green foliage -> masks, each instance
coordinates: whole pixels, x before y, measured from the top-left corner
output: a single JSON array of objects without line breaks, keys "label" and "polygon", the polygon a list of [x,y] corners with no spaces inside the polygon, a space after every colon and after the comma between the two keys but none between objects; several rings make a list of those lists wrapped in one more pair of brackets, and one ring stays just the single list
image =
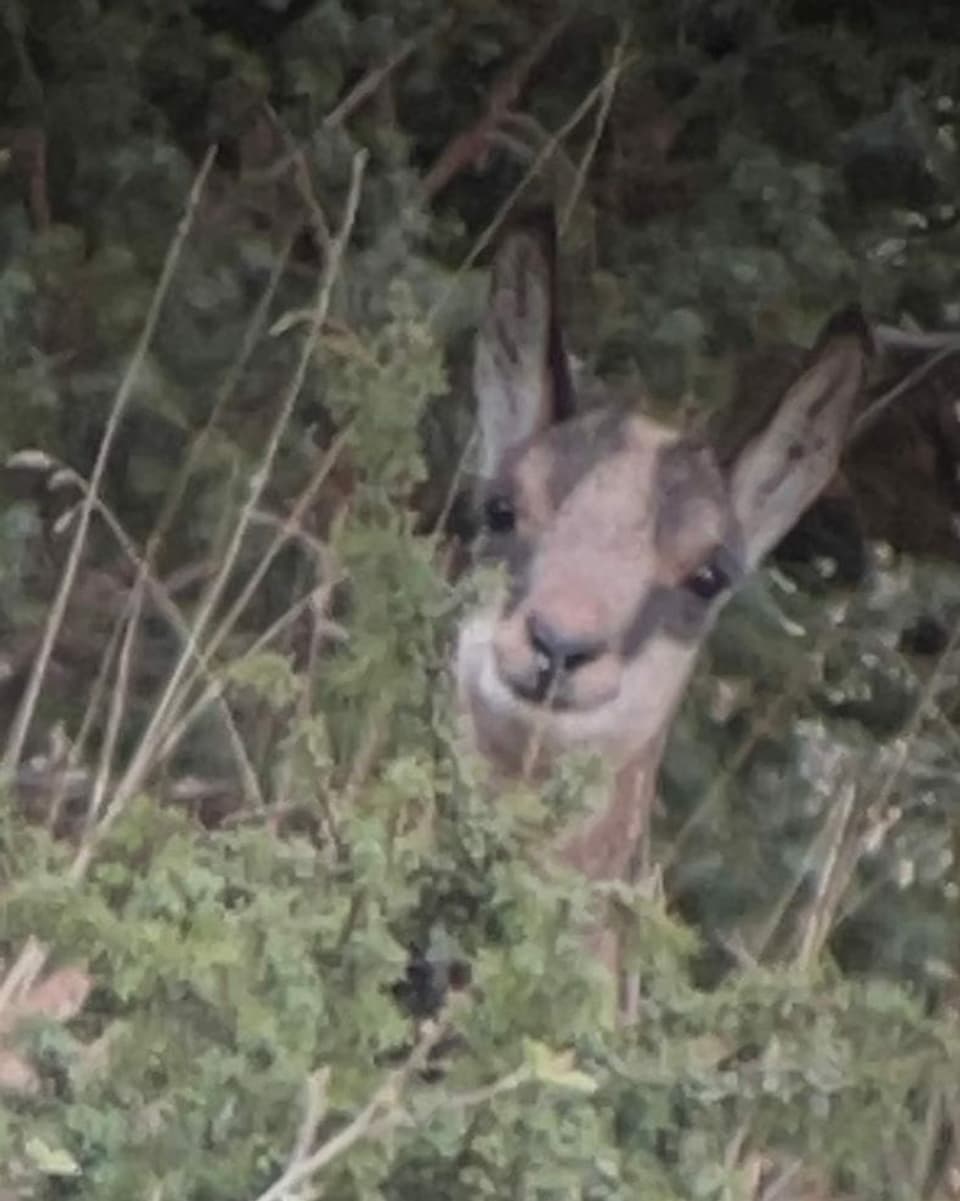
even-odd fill
[{"label": "green foliage", "polygon": [[[215,139],[223,150],[196,210],[112,454],[26,755],[27,777],[0,804],[0,958],[6,971],[36,938],[55,967],[80,963],[94,988],[77,1014],[29,1004],[0,1031],[0,1083],[12,1061],[33,1066],[36,1088],[9,1091],[0,1114],[0,1187],[5,1199],[257,1198],[317,1148],[330,1157],[284,1195],[344,1198],[748,1199],[797,1177],[825,1195],[915,1200],[936,1174],[940,1116],[955,1111],[957,1066],[956,656],[911,656],[902,635],[921,617],[955,630],[960,613],[957,567],[881,552],[869,580],[849,595],[816,566],[806,577],[764,572],[723,616],[675,730],[654,834],[662,880],[604,894],[544,861],[543,844],[606,786],[602,764],[569,764],[548,787],[492,798],[456,732],[447,667],[454,615],[479,581],[449,582],[440,533],[470,429],[465,346],[484,285],[472,253],[509,192],[598,80],[621,38],[625,68],[598,144],[589,117],[571,130],[523,193],[569,209],[571,344],[592,372],[651,389],[665,412],[715,409],[728,399],[735,352],[778,335],[807,340],[838,299],[855,293],[887,320],[956,321],[955,152],[960,56],[952,6],[931,1],[921,15],[887,4],[610,3],[575,11],[485,154],[430,197],[420,187],[442,152],[483,113],[498,77],[544,32],[544,11],[529,4],[161,3],[12,2],[0,51],[0,371],[4,408],[0,457],[27,451],[3,475],[0,511],[0,706],[8,726],[74,526],[58,522],[91,470],[202,152]],[[301,353],[358,147],[369,154],[357,216],[323,329],[268,472],[262,455]],[[604,903],[615,905],[638,990],[639,1021],[624,1030],[583,938]],[[223,587],[195,647],[188,637],[221,566]],[[124,794],[123,777],[143,747],[151,768]],[[668,157],[656,149],[663,111],[677,122]],[[388,64],[365,99],[350,90]]]}]

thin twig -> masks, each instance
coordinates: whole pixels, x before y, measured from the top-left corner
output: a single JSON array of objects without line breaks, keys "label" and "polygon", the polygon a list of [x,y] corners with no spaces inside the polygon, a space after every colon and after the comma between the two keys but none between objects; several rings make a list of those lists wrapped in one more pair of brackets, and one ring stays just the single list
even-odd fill
[{"label": "thin twig", "polygon": [[190,477],[206,451],[211,438],[245,374],[251,358],[264,330],[269,312],[290,256],[293,239],[288,236],[276,256],[266,285],[244,330],[238,351],[230,365],[217,392],[210,412],[203,426],[192,441],[184,461],[165,499],[164,506],[149,539],[139,575],[152,570],[164,539],[183,497]]},{"label": "thin twig", "polygon": [[853,781],[848,781],[842,791],[839,806],[830,810],[827,825],[828,830],[826,852],[817,875],[817,883],[808,910],[808,915],[802,930],[796,961],[801,968],[807,969],[818,955],[829,929],[832,904],[835,895],[842,850],[848,837],[848,832],[855,812],[858,789]]},{"label": "thin twig", "polygon": [[485,112],[472,126],[456,135],[425,175],[422,186],[423,195],[429,201],[449,184],[454,177],[483,154],[490,136],[520,95],[531,73],[569,22],[573,13],[562,14],[551,23],[529,49],[516,60],[494,83]]},{"label": "thin twig", "polygon": [[911,350],[937,350],[943,348],[960,350],[960,331],[912,331],[880,323],[872,327],[873,336],[879,348],[886,351]]},{"label": "thin twig", "polygon": [[438,1098],[414,1117],[404,1110],[401,1103],[404,1088],[412,1076],[424,1066],[432,1049],[446,1032],[446,1022],[438,1021],[428,1028],[402,1068],[391,1074],[356,1117],[311,1154],[291,1163],[281,1176],[258,1197],[255,1201],[284,1201],[337,1158],[365,1139],[380,1139],[399,1126],[428,1122],[436,1112],[467,1109],[486,1104],[498,1096],[521,1087],[533,1078],[531,1070],[525,1066],[484,1087]]},{"label": "thin twig", "polygon": [[[347,425],[332,441],[313,475],[301,494],[287,518],[283,520],[273,540],[263,553],[239,594],[215,629],[203,650],[203,662],[210,662],[243,613],[277,555],[286,543],[297,531],[303,517],[323,483],[328,477],[352,433],[352,425]],[[170,705],[170,713],[178,713],[200,679],[200,674],[195,667],[181,682],[178,693]],[[158,735],[163,742],[164,756],[173,748],[167,731]],[[254,523],[258,510],[251,509],[248,515],[249,523]],[[331,570],[331,581],[337,573]]]},{"label": "thin twig", "polygon": [[142,331],[116,395],[98,450],[87,493],[81,504],[73,538],[56,595],[51,606],[40,647],[11,727],[0,770],[6,776],[13,775],[20,760],[56,640],[62,625],[81,559],[94,507],[94,499],[99,492],[111,450],[154,334],[162,308],[195,216],[202,192],[216,155],[216,147],[210,147],[191,187],[184,213],[166,256]]},{"label": "thin twig", "polygon": [[[568,118],[552,135],[539,151],[527,170],[499,207],[491,220],[475,241],[469,253],[453,274],[448,284],[428,313],[428,322],[434,322],[458,286],[461,278],[472,266],[497,233],[519,199],[544,165],[557,150],[561,143],[580,123],[602,96],[612,69],[608,68],[601,79],[594,85]],[[621,63],[618,68],[621,73],[630,67],[635,60],[631,58]]]},{"label": "thin twig", "polygon": [[620,40],[615,47],[610,69],[604,78],[600,104],[598,106],[593,130],[586,149],[578,165],[576,173],[570,192],[558,223],[558,233],[563,236],[574,212],[608,120],[617,85],[622,69],[623,58],[630,31],[630,21],[625,24]]},{"label": "thin twig", "polygon": [[[458,286],[461,278],[470,268],[498,231],[519,198],[544,165],[559,148],[563,140],[579,123],[603,94],[613,71],[611,67],[579,104],[569,118],[543,145],[517,184],[508,195],[479,237],[445,289],[429,311],[427,319],[429,323],[434,323]],[[454,502],[456,493],[477,443],[478,428],[475,420],[470,434],[457,462],[440,517],[432,532],[439,546],[442,530]],[[622,62],[617,65],[618,75],[631,64]]]},{"label": "thin twig", "polygon": [[[222,680],[213,675],[204,691],[172,726],[165,736],[157,757],[161,761],[169,756],[182,739],[186,732],[208,705],[219,699],[225,686]],[[329,592],[329,587],[318,590],[314,590],[294,603],[268,626],[235,662],[240,663],[251,660],[296,621],[308,607],[318,608],[316,597],[318,592]],[[347,641],[347,631],[337,623],[327,620],[323,628],[327,636],[339,641]]]},{"label": "thin twig", "polygon": [[[131,593],[141,586],[149,589],[151,601],[163,615],[182,643],[188,646],[190,641],[190,627],[181,610],[161,581],[155,577],[143,557],[139,555],[133,539],[100,497],[95,497],[96,512],[113,535],[137,574]],[[263,799],[257,779],[242,739],[227,704],[218,696],[223,724],[235,755],[239,772],[247,799],[262,805]],[[57,474],[63,479],[72,483],[84,494],[89,487],[88,482],[71,468],[61,467]],[[195,672],[208,680],[212,678],[209,656],[202,654],[198,648]]]},{"label": "thin twig", "polygon": [[[442,1015],[436,1022],[425,1023],[417,1043],[402,1066],[389,1074],[361,1111],[336,1134],[315,1151],[293,1156],[283,1174],[258,1197],[256,1201],[277,1201],[288,1196],[299,1186],[366,1136],[377,1118],[397,1109],[404,1089],[414,1074],[424,1067],[432,1051],[449,1029],[449,1020]],[[297,1139],[297,1146],[301,1141],[305,1124],[302,1120]]]},{"label": "thin twig", "polygon": [[69,789],[71,772],[78,769],[85,753],[87,741],[92,733],[108,681],[110,677],[121,640],[122,628],[120,624],[116,624],[101,658],[94,684],[90,691],[80,728],[70,748],[64,765],[57,775],[57,782],[51,798],[46,819],[46,827],[51,834],[55,832]]},{"label": "thin twig", "polygon": [[108,788],[115,749],[127,703],[133,653],[144,596],[144,577],[140,576],[137,581],[128,599],[125,627],[118,660],[117,673],[112,694],[102,746],[100,751],[98,768],[88,806],[83,837],[85,842],[92,835]]},{"label": "thin twig", "polygon": [[402,42],[396,51],[381,65],[370,70],[351,88],[347,94],[323,119],[322,128],[329,130],[340,126],[359,107],[380,88],[385,79],[409,58],[421,46],[436,35],[453,18],[448,12],[432,25]]},{"label": "thin twig", "polygon": [[[930,706],[937,688],[942,681],[948,666],[960,645],[960,620],[958,620],[923,689],[904,732],[897,741],[895,765],[891,768],[885,765],[876,796],[872,801],[872,807],[879,813],[883,812],[906,767],[911,749],[919,734],[921,723]],[[839,921],[845,921],[858,911],[884,882],[881,877],[861,892],[857,899],[843,908]],[[846,888],[852,875],[854,864],[850,871]],[[841,898],[837,897],[838,907]]]},{"label": "thin twig", "polygon": [[327,1107],[327,1090],[330,1077],[330,1069],[325,1067],[309,1074],[305,1083],[305,1099],[303,1116],[290,1158],[291,1165],[298,1163],[308,1156],[316,1140],[317,1131],[326,1113]]},{"label": "thin twig", "polygon": [[367,153],[361,149],[354,157],[351,182],[341,226],[332,245],[319,286],[312,324],[304,340],[294,374],[267,439],[263,456],[251,482],[249,494],[225,550],[220,568],[207,589],[201,602],[188,645],[180,657],[152,713],[145,732],[127,768],[117,786],[117,801],[122,804],[128,796],[139,788],[181,696],[181,688],[239,555],[240,548],[269,477],[283,436],[288,426],[315,352],[331,302],[333,288],[352,230],[358,208]]},{"label": "thin twig", "polygon": [[876,400],[854,420],[848,439],[848,445],[855,443],[894,402],[920,382],[939,364],[960,351],[960,342],[956,340],[946,344],[941,344],[941,349],[932,355]]}]

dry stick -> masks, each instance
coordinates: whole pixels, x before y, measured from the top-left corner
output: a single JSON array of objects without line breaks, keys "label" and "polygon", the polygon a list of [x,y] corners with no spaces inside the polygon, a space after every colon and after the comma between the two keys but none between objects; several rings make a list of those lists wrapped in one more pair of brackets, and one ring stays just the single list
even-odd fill
[{"label": "dry stick", "polygon": [[256,1201],[279,1201],[292,1195],[291,1190],[319,1172],[363,1139],[374,1140],[384,1137],[399,1126],[412,1124],[416,1120],[422,1126],[438,1112],[460,1111],[479,1107],[508,1092],[513,1092],[534,1079],[530,1069],[523,1066],[486,1086],[446,1096],[429,1105],[414,1119],[397,1105],[394,1082],[389,1080],[358,1117],[310,1156],[294,1168],[288,1169],[287,1180],[282,1179],[259,1196]]},{"label": "dry stick", "polygon": [[[149,588],[152,600],[184,644],[189,644],[190,628],[180,609],[162,583],[150,572],[149,567],[138,554],[135,544],[116,516],[98,496],[94,500],[97,513],[111,532],[137,573],[131,594],[142,585]],[[227,703],[218,695],[224,727],[234,753],[247,796],[262,805],[263,800],[258,781]],[[57,474],[73,483],[84,494],[90,485],[71,468],[62,467]],[[198,651],[196,671],[209,679],[211,672],[209,659]]]},{"label": "dry stick", "polygon": [[[594,86],[566,122],[547,140],[517,184],[507,197],[476,241],[470,252],[459,267],[450,283],[428,313],[428,322],[434,322],[457,287],[462,276],[472,265],[497,232],[516,202],[543,166],[556,151],[562,141],[580,122],[597,100],[605,95],[629,64],[620,58],[616,58],[599,83]],[[452,480],[439,516],[431,533],[438,543],[477,439],[477,427],[476,422],[457,461]]]},{"label": "dry stick", "polygon": [[[960,620],[958,620],[918,700],[904,735],[898,741],[897,763],[892,770],[885,769],[882,781],[873,806],[878,812],[882,812],[902,775],[912,746],[919,734],[920,725],[933,698],[934,693],[945,673],[948,662],[960,645]],[[862,890],[858,897],[843,908],[839,920],[846,921],[866,903],[885,882],[879,878],[875,883]],[[848,889],[856,864],[856,857],[846,873],[846,879],[836,898],[835,907],[839,907],[842,898]]]},{"label": "dry stick", "polygon": [[[280,532],[284,541],[295,538],[306,552],[310,553],[315,561],[329,577],[331,573],[333,557],[330,548],[323,539],[298,525],[298,515],[303,516],[303,508],[299,506],[306,495],[312,500],[319,485],[314,475],[290,514],[274,513],[264,509],[258,509],[251,516],[251,522]],[[342,505],[334,516],[333,523],[337,520],[342,510]]]},{"label": "dry stick", "polygon": [[847,441],[847,446],[854,444],[891,404],[916,385],[937,366],[960,350],[960,343],[954,340],[945,345],[941,343],[941,349],[909,373],[894,386],[878,398],[871,406],[858,416],[853,425]]},{"label": "dry stick", "polygon": [[330,305],[334,283],[355,221],[366,159],[366,151],[357,151],[353,160],[351,181],[342,224],[332,244],[319,287],[313,320],[304,342],[296,369],[268,438],[263,457],[251,483],[250,492],[230,539],[221,567],[208,589],[195,622],[190,643],[178,661],[156,706],[141,741],[117,787],[113,810],[141,786],[172,709],[176,707],[182,683],[232,571],[253,513],[257,507],[313,358]]},{"label": "dry stick", "polygon": [[[232,630],[275,558],[297,527],[306,510],[333,468],[342,450],[352,433],[352,424],[348,424],[335,438],[326,452],[318,468],[298,499],[293,509],[264,553],[236,599],[211,636],[203,652],[203,658],[209,661]],[[169,707],[171,714],[179,713],[201,676],[195,667],[193,672],[180,682],[178,690]],[[161,757],[167,757],[177,743],[170,738],[169,722],[166,731],[160,728],[157,737],[162,742]],[[189,726],[174,716],[171,720],[175,722],[181,736]],[[252,524],[258,510],[252,510],[248,516]],[[196,714],[199,710],[193,706],[192,712]],[[209,690],[205,695],[212,696]]]},{"label": "dry stick", "polygon": [[912,1175],[913,1194],[917,1197],[924,1197],[924,1190],[936,1162],[941,1132],[945,1114],[945,1102],[943,1086],[939,1085],[933,1088],[927,1102],[922,1134],[915,1151]]},{"label": "dry stick", "polygon": [[380,88],[385,79],[409,58],[421,46],[431,39],[446,25],[452,22],[452,16],[448,13],[416,35],[406,39],[394,53],[379,66],[372,69],[360,79],[341,101],[328,113],[321,123],[322,128],[328,130],[338,127],[359,107]]},{"label": "dry stick", "polygon": [[604,77],[600,103],[597,109],[596,118],[590,140],[577,168],[576,174],[569,195],[558,224],[560,236],[564,234],[580,197],[589,169],[593,161],[607,123],[622,68],[623,57],[631,26],[628,20],[615,48],[610,69]]},{"label": "dry stick", "polygon": [[[290,166],[294,168],[296,186],[309,211],[324,249],[329,249],[331,238],[326,219],[314,193],[304,147],[293,136],[279,115],[268,102],[263,102],[263,110],[284,142],[285,149],[278,159],[262,168],[244,172],[244,179],[256,183],[277,180]],[[330,130],[339,127],[368,99],[382,86],[383,82],[419,48],[452,21],[448,13],[416,35],[408,39],[383,63],[371,69],[320,122],[320,128]]]},{"label": "dry stick", "polygon": [[619,65],[608,68],[603,77],[587,94],[564,124],[560,126],[540,150],[516,186],[511,190],[452,277],[447,287],[429,311],[428,321],[434,321],[456,289],[463,274],[470,269],[476,260],[493,238],[519,198],[543,166],[556,151],[560,143],[583,119],[602,95],[611,74],[620,74],[631,66],[636,57],[622,61]]},{"label": "dry stick", "polygon": [[[381,1138],[399,1125],[408,1124],[414,1119],[401,1108],[403,1089],[415,1072],[425,1065],[430,1052],[447,1030],[445,1022],[437,1021],[428,1028],[402,1068],[390,1075],[356,1117],[311,1154],[294,1159],[280,1177],[257,1197],[255,1201],[282,1201],[293,1196],[302,1185],[362,1140]],[[441,1098],[419,1115],[420,1123],[428,1121],[436,1111],[471,1108],[484,1104],[504,1093],[515,1090],[533,1079],[530,1068],[522,1067],[487,1086]]]},{"label": "dry stick", "polygon": [[945,348],[960,350],[960,331],[932,332],[910,331],[884,324],[876,324],[872,331],[876,342],[882,350],[934,350]]},{"label": "dry stick", "polygon": [[144,361],[207,179],[215,158],[216,147],[210,147],[194,180],[183,215],[166,257],[141,334],[115,398],[100,444],[90,482],[90,492],[84,497],[71,545],[58,588],[44,630],[43,638],[21,701],[14,718],[0,768],[2,775],[11,775],[19,763],[55,643],[61,627],[78,570],[94,506],[94,498],[99,492],[111,449]]},{"label": "dry stick", "polygon": [[[365,1136],[376,1118],[398,1106],[403,1089],[415,1072],[426,1065],[430,1053],[447,1031],[449,1023],[442,1014],[436,1021],[426,1023],[415,1046],[402,1066],[389,1074],[357,1116],[317,1150],[311,1153],[309,1145],[304,1146],[305,1119],[301,1121],[290,1163],[281,1176],[258,1197],[256,1201],[279,1201],[315,1173]],[[308,1086],[307,1101],[309,1107],[315,1099]]]},{"label": "dry stick", "polygon": [[[818,854],[818,850],[823,840],[823,827],[815,836],[807,853],[778,902],[771,912],[760,936],[755,941],[753,956],[755,961],[762,959],[765,950],[777,929],[789,904],[798,891]],[[833,889],[841,873],[851,877],[863,848],[847,841],[846,849],[834,839],[830,839],[830,845],[836,848],[840,858],[832,857],[834,877]],[[933,696],[927,699],[927,711],[942,727],[947,737],[955,743],[960,742],[960,735],[949,722],[938,705],[933,704]],[[894,815],[874,825],[871,833],[882,827],[883,838],[897,821]],[[884,879],[880,878],[868,891],[869,896],[882,885]],[[908,667],[903,656],[896,656],[903,666]],[[843,775],[849,776],[857,769],[853,767]],[[861,904],[866,898],[862,895],[856,904]],[[911,673],[916,682],[916,675]]]},{"label": "dry stick", "polygon": [[[609,85],[608,81],[612,76],[616,78],[631,64],[632,60],[612,64],[600,82],[594,86],[566,122],[547,140],[517,184],[508,195],[455,273],[448,286],[428,313],[428,322],[434,322],[456,289],[462,276],[473,264],[495,235],[518,199],[543,166],[556,151],[562,141],[580,122]],[[431,535],[439,538],[455,499],[456,491],[466,471],[466,466],[477,442],[477,427],[476,422],[455,467],[453,478],[442,509]]]},{"label": "dry stick", "polygon": [[[269,626],[235,661],[241,663],[251,659],[268,645],[298,619],[307,607],[318,607],[316,600],[318,592],[325,592],[329,595],[332,590],[329,585],[322,589],[317,589],[295,602]],[[217,700],[223,689],[223,681],[214,677],[205,690],[182,716],[177,719],[165,736],[157,758],[166,758],[206,706]],[[346,629],[327,619],[324,624],[327,635],[339,641],[347,641]]]},{"label": "dry stick", "polygon": [[288,168],[293,168],[294,183],[302,201],[306,206],[315,234],[324,254],[329,253],[332,237],[326,217],[313,188],[308,164],[305,153],[274,108],[268,101],[263,101],[263,110],[284,143],[285,151],[278,159],[263,169],[245,172],[244,178],[253,182],[278,180]]},{"label": "dry stick", "polygon": [[[782,891],[780,896],[769,912],[749,951],[751,963],[755,964],[760,962],[779,927],[790,904],[800,889],[809,871],[821,854],[823,843],[836,848],[836,826],[835,811],[831,810],[826,813],[824,823],[816,831],[801,862]],[[850,798],[851,784],[846,778],[843,784],[845,803],[838,834],[842,837],[847,827],[850,811],[847,802]],[[845,778],[850,775],[849,771],[844,773]],[[829,837],[832,829],[835,836]]]},{"label": "dry stick", "polygon": [[152,568],[161,545],[185,492],[187,483],[244,374],[265,327],[268,314],[290,255],[293,239],[288,236],[280,249],[265,287],[245,328],[238,353],[233,360],[214,399],[214,403],[205,423],[191,444],[186,458],[166,498],[163,509],[148,542],[140,575],[144,575]]},{"label": "dry stick", "polygon": [[[84,535],[89,522],[99,481],[102,477],[108,450],[131,391],[134,378],[144,357],[178,258],[215,152],[211,149],[195,182],[176,238],[167,256],[145,329],[115,403],[101,446],[101,451],[81,509]],[[139,786],[149,760],[142,741],[132,762],[115,790],[113,798],[103,815],[81,843],[68,875],[70,883],[78,883],[87,870],[97,843]],[[42,968],[47,952],[34,936],[30,937],[0,986],[0,1013],[26,981],[32,981]],[[323,277],[328,284],[321,295],[322,308],[328,306],[333,279],[355,215],[365,155],[361,152],[354,159],[354,173],[345,222],[335,246],[335,260]],[[62,585],[55,604],[58,610],[55,622],[47,623],[55,629],[46,651],[47,659],[66,606],[69,588]],[[75,576],[82,540],[78,530],[68,563]],[[195,647],[191,645],[185,650],[178,663],[179,670],[192,659]],[[266,473],[261,475],[248,508],[255,504],[266,478]],[[38,684],[23,723],[25,729],[39,690]],[[275,453],[281,431],[275,429],[269,448]],[[22,748],[23,732],[21,732],[16,756],[6,755],[15,763]],[[311,332],[315,337],[323,318],[318,310],[318,323]],[[298,392],[305,370],[304,366],[297,382]],[[156,724],[156,710],[147,731]],[[269,453],[263,467],[268,467],[271,457]],[[292,399],[288,396],[287,410],[292,407]]]},{"label": "dry stick", "polygon": [[[297,499],[290,513],[282,522],[273,540],[263,554],[241,592],[215,630],[208,643],[207,654],[212,655],[228,635],[252,597],[276,556],[298,528],[305,514],[339,459],[340,455],[353,433],[352,423],[348,423],[334,438],[325,452],[317,468]],[[250,510],[249,519],[252,524],[259,510]],[[323,547],[322,543],[312,542],[314,548]],[[336,569],[331,566],[331,576],[336,575]]]},{"label": "dry stick", "polygon": [[839,807],[828,813],[828,831],[826,854],[817,875],[817,884],[808,909],[808,917],[802,929],[800,944],[796,956],[796,962],[803,969],[809,968],[822,946],[829,923],[832,896],[836,883],[838,870],[842,860],[842,852],[855,812],[858,789],[850,780],[842,790]]},{"label": "dry stick", "polygon": [[64,769],[52,797],[46,823],[48,831],[52,834],[55,830],[68,790],[68,773],[81,762],[86,746],[87,740],[92,732],[96,716],[100,708],[101,700],[113,667],[121,637],[122,627],[116,624],[103,653],[77,736],[70,748]]},{"label": "dry stick", "polygon": [[308,1156],[315,1141],[317,1131],[327,1111],[327,1089],[330,1077],[330,1069],[326,1067],[310,1073],[305,1084],[305,1096],[304,1113],[291,1156],[290,1164],[295,1164]]},{"label": "dry stick", "polygon": [[[128,620],[120,655],[117,683],[110,710],[104,748],[100,758],[100,764],[88,808],[84,834],[77,853],[69,869],[67,879],[71,884],[82,876],[88,865],[93,845],[93,833],[96,828],[96,817],[108,784],[109,766],[123,713],[135,625],[135,620]],[[48,955],[47,948],[31,935],[0,989],[0,1014],[13,997],[31,989],[45,966]],[[134,599],[133,609],[138,608],[143,596],[140,588]]]},{"label": "dry stick", "polygon": [[[111,769],[122,720],[126,710],[133,655],[145,591],[143,574],[137,580],[128,599],[126,620],[116,676],[96,775],[87,813],[82,844],[88,844],[103,805],[110,779]],[[73,871],[78,870],[79,855],[72,865]]]},{"label": "dry stick", "polygon": [[[142,558],[137,556],[131,541],[127,549],[137,569],[132,591],[133,602],[124,643],[127,652],[132,649],[142,610],[144,587],[149,582],[152,593],[161,593],[163,611],[172,611],[175,626],[187,645],[191,645],[190,633],[177,608],[153,579],[153,567],[164,539],[185,492],[188,481],[228,403],[233,396],[263,331],[267,316],[288,259],[293,240],[288,237],[275,262],[266,286],[245,329],[240,347],[216,395],[212,409],[203,427],[191,444],[188,454],[175,479]],[[225,701],[223,701],[227,733],[236,755],[247,799],[263,805],[259,784]],[[104,746],[107,757],[102,759],[94,791],[91,812],[94,817],[99,813],[110,777],[110,770],[120,726],[110,724]],[[119,723],[129,682],[129,671],[125,669],[122,687],[119,681],[113,697],[111,716]],[[110,519],[105,506],[98,503],[98,509]],[[200,669],[206,672],[208,667],[201,656]],[[120,662],[129,668],[129,659],[122,656]],[[129,541],[121,536],[121,544]]]},{"label": "dry stick", "polygon": [[520,94],[534,68],[541,60],[572,17],[572,12],[563,14],[547,27],[529,50],[518,58],[493,84],[486,111],[470,128],[456,135],[426,174],[421,188],[426,199],[430,200],[467,166],[481,156],[487,147],[489,136],[497,127]]},{"label": "dry stick", "polygon": [[[862,843],[850,845],[845,835],[852,813],[855,790],[850,787],[844,797],[838,834],[831,842],[830,850],[810,912],[810,918],[805,929],[798,959],[806,967],[820,951],[829,933],[831,913],[835,913],[849,888],[863,849]],[[872,806],[881,814],[906,765],[910,748],[918,735],[920,724],[933,697],[934,689],[954,648],[960,644],[960,622],[958,622],[916,705],[906,732],[899,742],[898,762],[892,771],[885,771],[879,793]],[[861,894],[840,916],[844,921],[882,885],[880,881]]]}]

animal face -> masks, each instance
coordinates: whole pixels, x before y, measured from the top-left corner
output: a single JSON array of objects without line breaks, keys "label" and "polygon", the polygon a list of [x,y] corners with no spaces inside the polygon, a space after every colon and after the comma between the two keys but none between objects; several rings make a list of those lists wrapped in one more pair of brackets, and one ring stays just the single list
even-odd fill
[{"label": "animal face", "polygon": [[567,748],[590,746],[620,763],[662,738],[686,682],[698,648],[723,602],[743,575],[792,524],[833,474],[854,399],[862,384],[868,340],[861,317],[847,313],[832,322],[768,425],[733,461],[721,464],[708,442],[627,412],[600,410],[577,416],[556,310],[553,240],[549,227],[521,227],[505,240],[495,261],[489,305],[477,343],[475,378],[481,433],[480,503],[484,524],[480,554],[504,566],[505,588],[488,607],[468,617],[461,630],[457,658],[460,695],[480,749],[508,773],[534,769]]}]

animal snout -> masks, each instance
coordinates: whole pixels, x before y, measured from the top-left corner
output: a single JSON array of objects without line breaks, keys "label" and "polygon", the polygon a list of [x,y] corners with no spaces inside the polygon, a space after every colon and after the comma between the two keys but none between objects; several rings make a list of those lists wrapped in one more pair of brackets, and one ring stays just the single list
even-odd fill
[{"label": "animal snout", "polygon": [[514,611],[499,622],[493,641],[495,660],[500,677],[517,696],[529,702],[559,710],[589,708],[610,698],[619,688],[620,663],[604,633],[600,621],[586,621],[583,614],[561,613],[559,605],[549,609],[531,606],[522,611]]},{"label": "animal snout", "polygon": [[561,673],[569,674],[598,658],[606,648],[604,640],[591,635],[563,630],[540,613],[532,613],[527,616],[526,625],[527,636],[535,654],[538,668],[550,679]]}]

